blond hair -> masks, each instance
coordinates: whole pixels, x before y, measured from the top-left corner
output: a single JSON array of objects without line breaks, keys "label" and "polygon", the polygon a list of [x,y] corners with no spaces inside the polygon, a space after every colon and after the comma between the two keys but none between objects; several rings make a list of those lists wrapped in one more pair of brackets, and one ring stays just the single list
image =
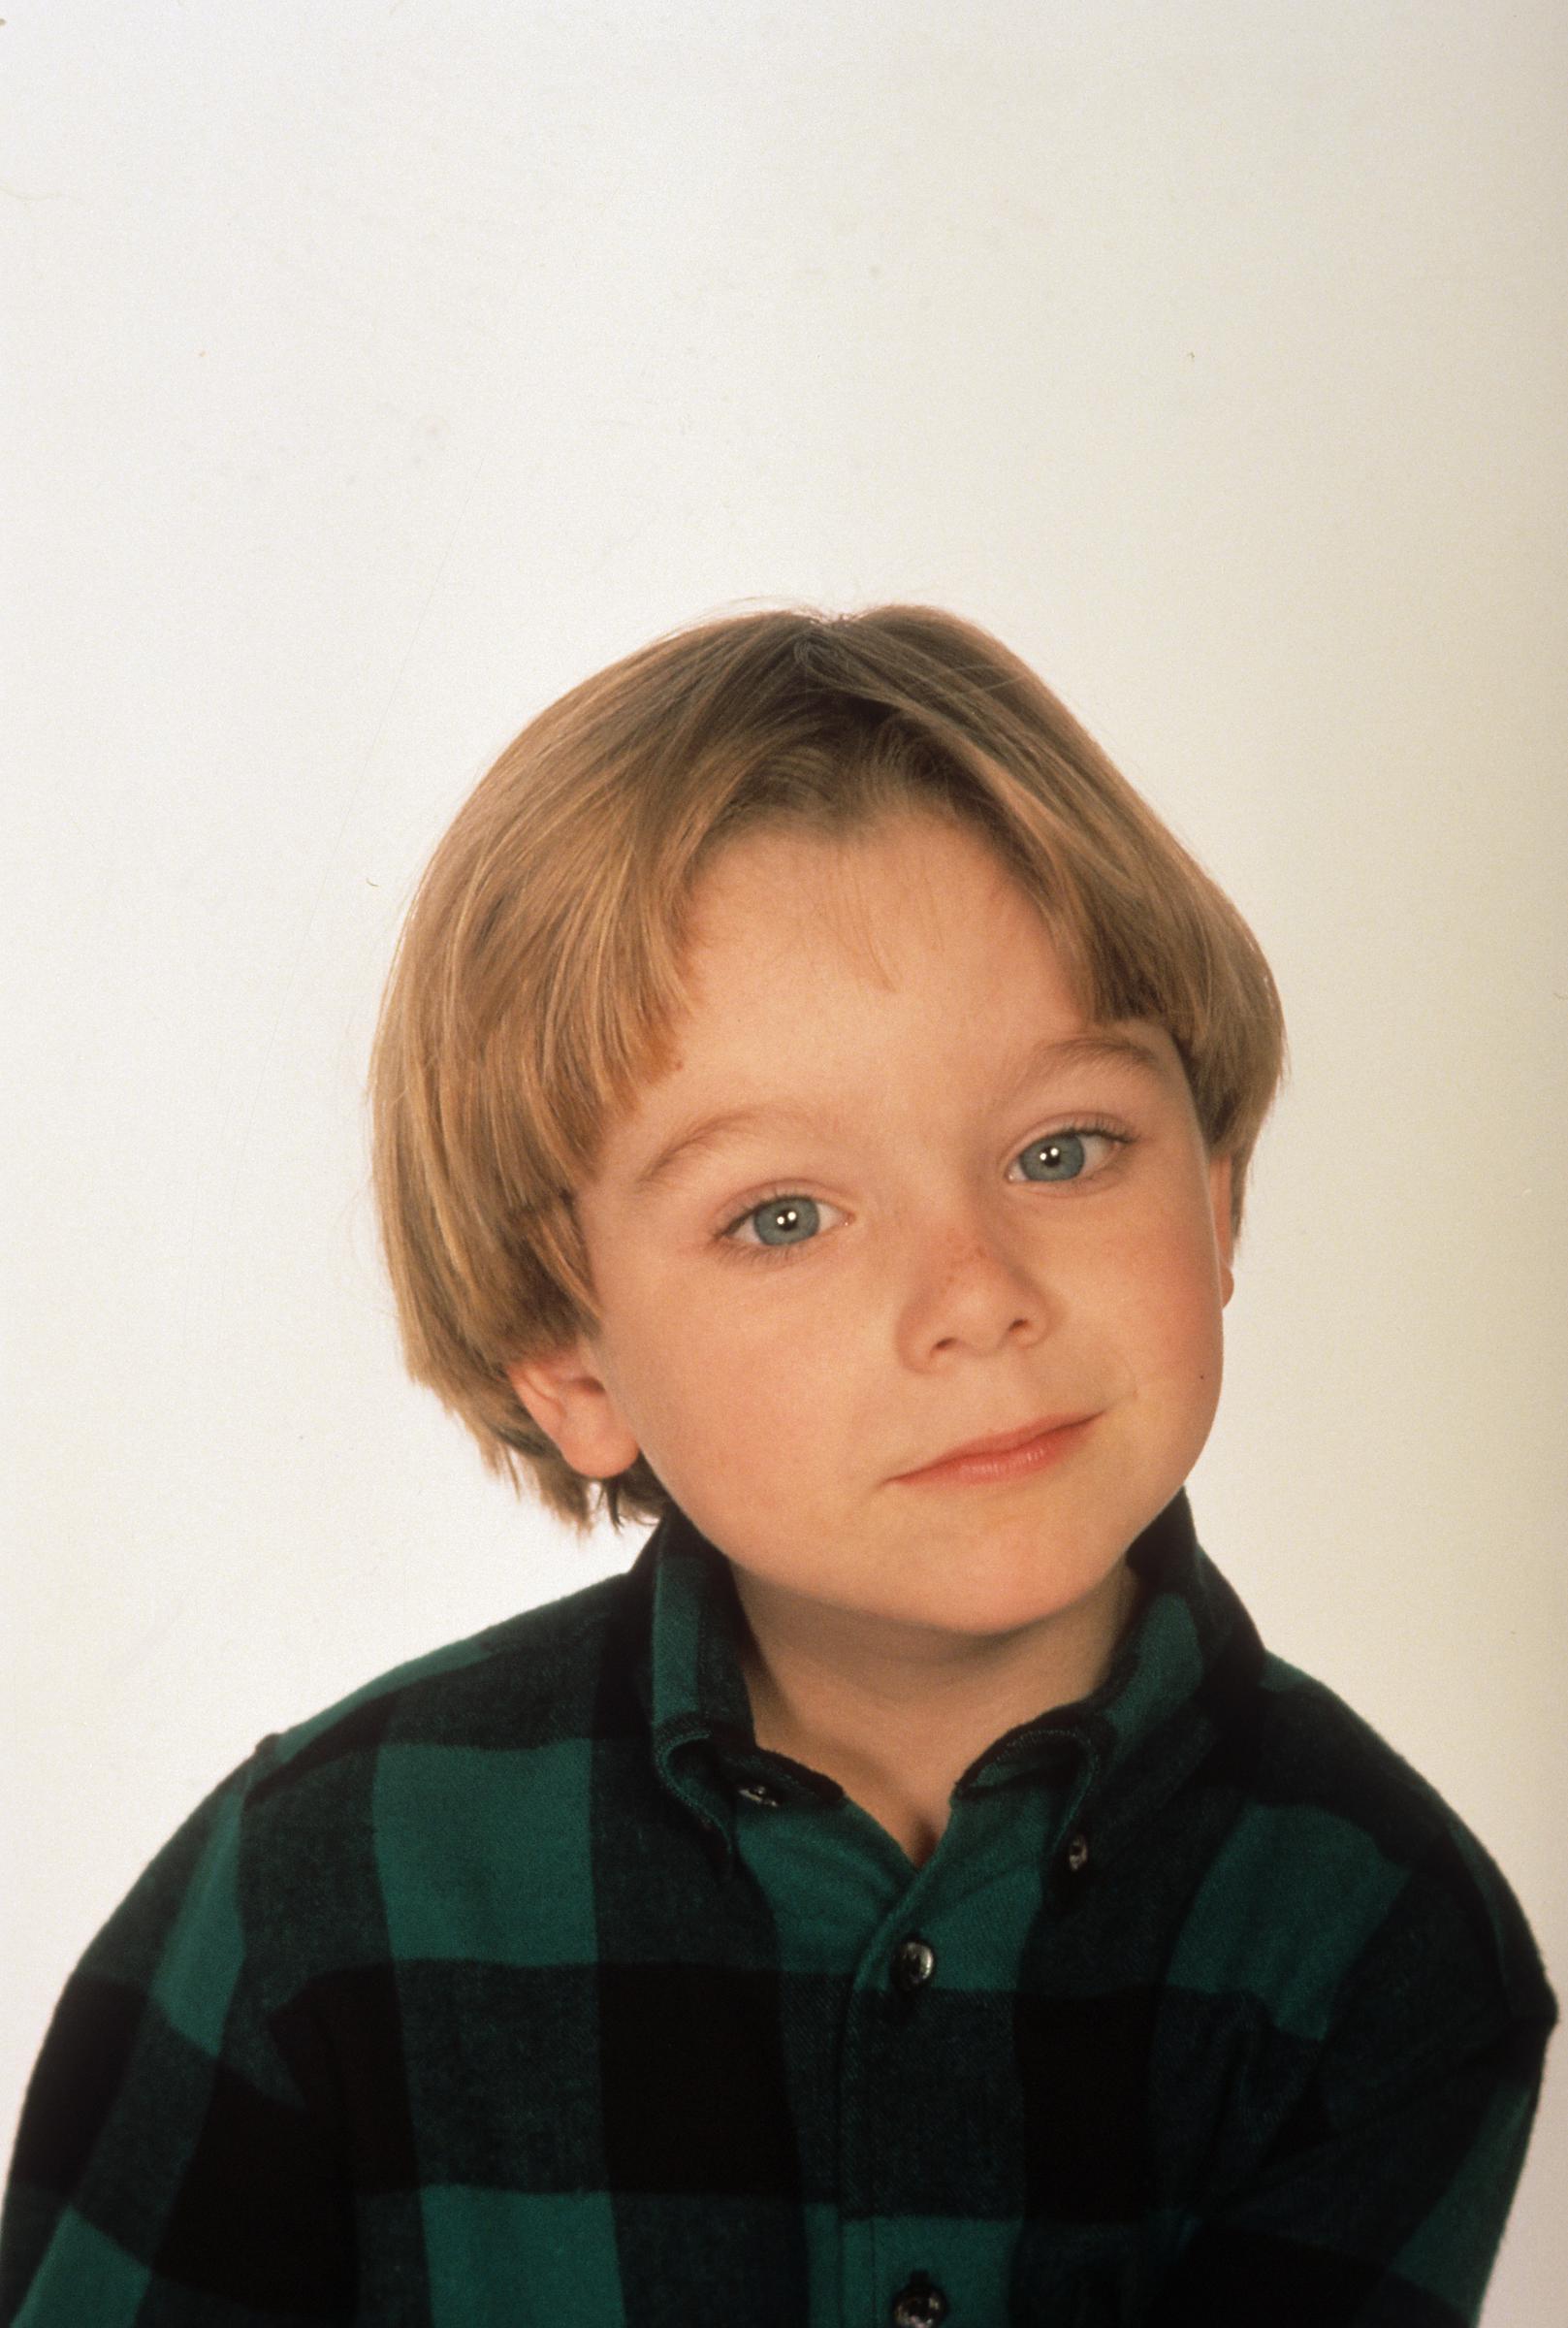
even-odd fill
[{"label": "blond hair", "polygon": [[673,1060],[693,890],[717,848],[760,824],[847,836],[889,809],[917,804],[978,828],[1045,914],[1089,1018],[1145,1018],[1165,1025],[1183,1062],[1209,1152],[1231,1156],[1232,1223],[1239,1228],[1248,1161],[1284,1069],[1284,1018],[1266,959],[1239,913],[1038,676],[988,632],[934,607],[893,604],[844,616],[798,609],[743,613],[665,635],[576,687],[540,713],[496,760],[436,848],[408,913],[383,1000],[370,1069],[374,1186],[407,1368],[468,1425],[487,1462],[581,1532],[592,1525],[594,1487],[611,1520],[660,1517],[671,1500],[642,1455],[617,1478],[592,1483],[572,1470],[514,1395],[505,1369],[596,1331],[594,1296],[571,1197],[592,1173],[604,1131]]}]

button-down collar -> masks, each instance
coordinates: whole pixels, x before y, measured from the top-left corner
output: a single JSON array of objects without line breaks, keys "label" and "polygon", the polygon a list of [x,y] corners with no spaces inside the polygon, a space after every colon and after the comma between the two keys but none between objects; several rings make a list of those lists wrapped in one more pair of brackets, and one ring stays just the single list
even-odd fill
[{"label": "button-down collar", "polygon": [[[1263,1651],[1240,1602],[1198,1545],[1186,1493],[1181,1491],[1134,1542],[1127,1557],[1140,1593],[1136,1613],[1099,1689],[1070,1705],[1049,1708],[1000,1735],[956,1780],[955,1799],[1034,1777],[1062,1790],[1061,1828],[1079,1839],[1092,1827],[1094,1861],[1102,1865],[1178,1786],[1212,1741],[1220,1705],[1255,1675]],[[637,1667],[660,1780],[701,1824],[729,1870],[735,1852],[736,1795],[744,1788],[764,1788],[785,1805],[840,1802],[844,1790],[827,1776],[757,1743],[741,1660],[747,1627],[729,1562],[678,1507],[661,1520],[633,1564],[650,1634]],[[1089,1857],[1083,1848],[1069,1857],[1081,1871]]]}]

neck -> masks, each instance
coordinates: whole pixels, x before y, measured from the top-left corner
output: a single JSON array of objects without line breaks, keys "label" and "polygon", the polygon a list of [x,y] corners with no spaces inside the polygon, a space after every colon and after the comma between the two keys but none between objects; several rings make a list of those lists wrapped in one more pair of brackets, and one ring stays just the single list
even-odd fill
[{"label": "neck", "polygon": [[960,1635],[920,1628],[891,1628],[880,1617],[836,1608],[783,1591],[736,1566],[732,1571],[748,1629],[742,1661],[758,1743],[833,1777],[908,1844],[910,1834],[941,1834],[952,1787],[968,1765],[1004,1731],[1088,1694],[1102,1681],[1137,1603],[1137,1583],[1122,1561],[1097,1590],[1070,1607],[1003,1635]]}]

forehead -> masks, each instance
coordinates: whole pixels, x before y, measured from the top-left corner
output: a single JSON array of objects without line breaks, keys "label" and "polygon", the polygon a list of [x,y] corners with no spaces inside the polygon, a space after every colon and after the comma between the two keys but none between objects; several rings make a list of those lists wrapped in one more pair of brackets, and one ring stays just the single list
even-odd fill
[{"label": "forehead", "polygon": [[897,817],[843,840],[770,828],[728,845],[696,891],[686,961],[688,1010],[674,1028],[664,1061],[610,1142],[639,1194],[667,1180],[692,1152],[770,1126],[846,1133],[876,1110],[929,1108],[950,1096],[1008,1098],[1033,1083],[1091,1069],[1185,1094],[1185,1077],[1168,1033],[1148,1020],[1099,1024],[1085,1012],[1069,965],[1040,908],[981,836],[928,817]]},{"label": "forehead", "polygon": [[1028,930],[1035,953],[1048,953],[1062,977],[1069,975],[1062,949],[1034,899],[982,833],[956,819],[912,807],[890,811],[841,835],[774,824],[729,842],[707,863],[692,894],[686,964],[691,1006],[699,1011],[720,979],[763,977],[782,956],[804,955],[833,974],[848,973],[885,990],[931,963],[973,967]]}]

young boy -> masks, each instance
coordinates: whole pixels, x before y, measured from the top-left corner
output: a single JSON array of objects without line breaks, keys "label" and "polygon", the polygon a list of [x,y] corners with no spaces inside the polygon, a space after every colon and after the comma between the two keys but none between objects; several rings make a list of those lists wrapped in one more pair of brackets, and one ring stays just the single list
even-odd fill
[{"label": "young boy", "polygon": [[399,2328],[799,2328],[800,2322],[1437,2328],[1474,2319],[1523,2154],[1554,2003],[1521,1913],[1496,1867],[1428,1786],[1329,1692],[1264,1652],[1239,1600],[1198,1547],[1183,1485],[1211,1427],[1247,1166],[1282,1067],[1283,1025],[1269,970],[1238,915],[1037,678],[991,637],[928,608],[747,614],[659,641],[574,691],[533,721],[460,812],[420,888],[389,986],[373,1063],[376,1183],[409,1365],[558,1515],[657,1523],[627,1572],[416,1661],[257,1747],[163,1849],[71,1978],[29,2089],[5,2218],[0,2318],[31,2328],[245,2328],[353,2320]]}]

